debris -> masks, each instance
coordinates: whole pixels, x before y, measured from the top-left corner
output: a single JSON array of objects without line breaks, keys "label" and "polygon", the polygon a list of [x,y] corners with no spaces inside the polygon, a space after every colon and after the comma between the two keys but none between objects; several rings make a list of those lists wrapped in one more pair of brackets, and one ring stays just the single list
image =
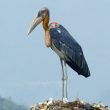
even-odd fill
[{"label": "debris", "polygon": [[110,110],[108,107],[109,106],[106,106],[102,104],[101,103],[97,104],[96,103],[92,104],[82,101],[78,99],[75,100],[71,102],[67,102],[69,101],[67,99],[59,100],[53,100],[51,97],[50,99],[45,101],[46,102],[40,103],[39,103],[30,107],[31,110]]}]

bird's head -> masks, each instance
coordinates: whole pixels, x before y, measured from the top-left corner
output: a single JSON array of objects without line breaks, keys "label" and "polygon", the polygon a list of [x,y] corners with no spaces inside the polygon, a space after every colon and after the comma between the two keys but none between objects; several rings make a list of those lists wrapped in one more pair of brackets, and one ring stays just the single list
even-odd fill
[{"label": "bird's head", "polygon": [[49,16],[49,12],[48,8],[44,7],[40,10],[39,11],[37,17],[34,19],[28,32],[28,35],[34,30],[36,26],[38,26],[43,20],[43,26],[45,30],[48,28]]}]

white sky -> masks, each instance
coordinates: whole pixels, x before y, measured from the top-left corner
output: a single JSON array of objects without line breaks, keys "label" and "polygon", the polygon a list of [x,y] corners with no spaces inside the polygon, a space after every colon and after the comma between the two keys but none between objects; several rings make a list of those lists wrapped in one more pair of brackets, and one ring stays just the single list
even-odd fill
[{"label": "white sky", "polygon": [[93,102],[97,102],[101,101],[105,104],[107,104],[110,106],[110,61],[110,0],[54,0],[56,1],[48,0],[34,0],[30,1],[24,0],[8,0],[10,1],[5,0],[1,0],[0,3],[0,95],[4,97],[10,97],[18,103],[23,104],[30,105],[40,101],[43,101],[51,97],[57,99],[61,98],[61,71],[60,62],[58,57],[51,49],[47,49],[44,44],[44,32],[40,24],[33,32],[30,37],[27,37],[27,32],[32,20],[37,14],[40,9],[45,6],[49,8],[50,10],[51,21],[56,21],[64,26],[79,43],[82,47],[91,72],[91,77],[86,79],[82,76],[78,76],[73,70],[68,67],[68,73],[69,79],[68,84],[69,100],[72,100],[78,97],[85,101]]}]

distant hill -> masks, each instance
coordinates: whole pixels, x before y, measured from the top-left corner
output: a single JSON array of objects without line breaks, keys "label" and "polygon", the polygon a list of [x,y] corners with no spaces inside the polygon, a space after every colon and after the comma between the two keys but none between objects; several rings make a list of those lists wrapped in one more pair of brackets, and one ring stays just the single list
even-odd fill
[{"label": "distant hill", "polygon": [[28,108],[22,105],[18,105],[11,100],[12,99],[4,98],[0,97],[0,110],[28,110]]}]

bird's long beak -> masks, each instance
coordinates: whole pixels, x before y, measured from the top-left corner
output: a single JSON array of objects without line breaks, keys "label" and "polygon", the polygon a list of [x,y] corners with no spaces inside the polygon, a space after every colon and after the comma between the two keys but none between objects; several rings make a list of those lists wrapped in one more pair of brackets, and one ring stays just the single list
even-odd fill
[{"label": "bird's long beak", "polygon": [[28,32],[28,35],[34,30],[36,26],[40,24],[42,22],[43,18],[41,15],[40,17],[36,17],[33,21],[30,28]]}]

